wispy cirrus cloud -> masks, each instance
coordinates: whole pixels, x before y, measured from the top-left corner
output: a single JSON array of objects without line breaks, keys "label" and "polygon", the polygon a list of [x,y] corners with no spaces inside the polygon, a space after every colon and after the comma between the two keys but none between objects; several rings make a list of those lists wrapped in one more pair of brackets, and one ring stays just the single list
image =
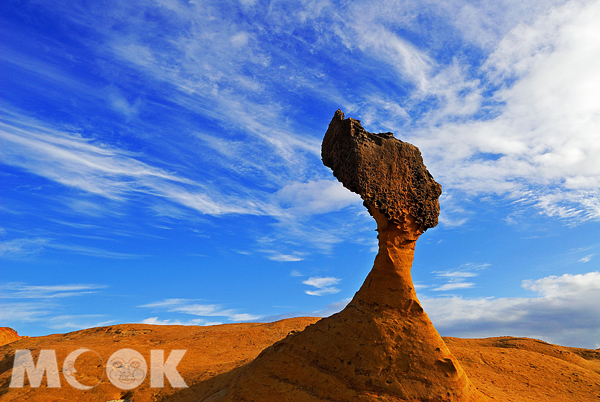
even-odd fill
[{"label": "wispy cirrus cloud", "polygon": [[[223,317],[232,322],[254,321],[260,319],[262,316],[245,313],[242,313],[234,309],[228,309],[218,304],[204,304],[196,303],[196,300],[188,299],[167,299],[160,301],[137,306],[141,308],[149,308],[155,310],[164,310],[171,313],[180,313],[203,317]],[[166,320],[159,320],[157,317],[155,322],[166,322]]]},{"label": "wispy cirrus cloud", "polygon": [[[259,244],[278,248],[266,253],[269,258],[279,261],[300,261],[307,252],[306,248],[325,252],[348,236],[349,232],[339,226],[347,223],[334,223],[338,230],[321,229],[313,227],[310,223],[311,216],[334,212],[359,203],[361,198],[342,187],[339,182],[328,180],[291,181],[277,191],[237,188],[226,190],[213,185],[207,185],[163,168],[157,168],[142,160],[144,155],[105,145],[97,139],[85,138],[74,132],[62,131],[17,113],[4,110],[6,119],[0,126],[0,141],[6,145],[0,152],[4,162],[81,192],[57,197],[75,211],[95,216],[115,213],[115,208],[104,207],[101,200],[91,199],[87,195],[96,195],[118,205],[132,205],[139,202],[139,194],[144,196],[142,203],[151,212],[180,219],[189,217],[191,212],[218,216],[231,214],[267,215],[276,218],[275,230],[268,236],[259,238]],[[0,245],[0,253],[5,255],[49,248],[66,250],[80,254],[113,258],[135,258],[139,256],[60,243],[46,239],[29,240],[17,239]],[[303,244],[286,249],[280,247],[282,237],[299,240]]]},{"label": "wispy cirrus cloud", "polygon": [[476,284],[472,282],[456,281],[450,281],[450,282],[440,286],[432,289],[434,291],[446,291],[471,288]]},{"label": "wispy cirrus cloud", "polygon": [[83,255],[100,258],[117,259],[137,259],[147,257],[143,255],[119,252],[95,247],[72,244],[58,241],[55,239],[44,237],[33,237],[31,238],[22,238],[4,239],[0,240],[0,258],[25,258],[37,255],[46,250],[54,250],[65,251],[71,254]]},{"label": "wispy cirrus cloud", "polygon": [[107,287],[103,285],[91,284],[77,284],[55,285],[29,285],[18,283],[6,283],[0,285],[0,298],[11,299],[53,299],[69,297],[81,296],[97,292]]},{"label": "wispy cirrus cloud", "polygon": [[33,285],[22,283],[1,283],[0,288],[0,321],[15,326],[25,323],[37,323],[47,328],[56,329],[79,329],[107,324],[113,322],[104,315],[92,314],[74,314],[66,315],[62,312],[67,309],[71,298],[80,298],[103,292],[108,287],[100,284],[69,284],[47,285]]},{"label": "wispy cirrus cloud", "polygon": [[310,180],[306,182],[299,182],[295,181],[287,184],[275,193],[274,197],[276,204],[280,206],[282,213],[291,215],[295,217],[305,215],[317,215],[340,210],[348,206],[361,204],[362,200],[358,194],[352,192],[344,187],[340,182],[331,180],[322,180],[314,181]]},{"label": "wispy cirrus cloud", "polygon": [[0,319],[4,323],[9,323],[13,322],[17,323],[38,321],[46,317],[52,313],[53,308],[54,307],[42,302],[10,302],[6,303],[0,303]]},{"label": "wispy cirrus cloud", "polygon": [[311,277],[301,283],[314,287],[316,290],[306,290],[305,293],[309,295],[316,296],[320,296],[339,293],[341,289],[334,287],[342,280],[334,277]]},{"label": "wispy cirrus cloud", "polygon": [[433,271],[433,274],[435,274],[436,278],[447,280],[447,283],[430,289],[433,291],[446,291],[471,288],[475,286],[475,282],[467,282],[467,279],[474,278],[480,275],[478,271],[485,269],[491,265],[489,264],[478,264],[469,263],[461,265],[457,270],[439,271]]},{"label": "wispy cirrus cloud", "polygon": [[16,238],[18,239],[4,240],[0,240],[0,257],[21,257],[34,254],[42,251],[48,240],[43,238]]},{"label": "wispy cirrus cloud", "polygon": [[[70,7],[63,9],[65,17],[94,31],[102,38],[95,48],[97,57],[134,72],[151,88],[161,88],[178,107],[205,117],[220,128],[196,135],[224,158],[214,157],[214,161],[246,178],[260,172],[270,190],[285,189],[296,176],[304,183],[321,181],[324,172],[316,167],[320,135],[288,106],[289,88],[303,88],[313,101],[341,105],[376,129],[398,130],[421,148],[434,175],[452,195],[493,195],[523,199],[546,214],[580,221],[598,218],[599,174],[593,162],[599,157],[594,136],[599,106],[594,97],[598,81],[595,69],[578,67],[596,65],[595,17],[599,11],[596,3],[547,0],[526,6],[506,1],[472,4],[459,1],[445,2],[427,1],[424,5],[401,1],[335,3],[327,1],[272,5],[265,9],[235,4],[155,2],[145,1],[112,9]],[[154,192],[181,205],[209,214],[263,213],[265,197],[231,195],[202,183],[175,183],[185,177],[146,165],[144,175],[126,174],[124,180],[135,176],[136,191]],[[132,188],[125,180],[87,182],[72,174],[69,181],[94,192],[121,198]],[[116,89],[106,95],[109,104],[129,116],[139,112],[138,96],[126,96]],[[331,54],[331,48],[337,51],[328,70],[319,63],[305,64],[307,56]],[[377,78],[368,81],[351,79],[351,74],[369,71],[377,64]],[[348,78],[356,90],[342,89]],[[302,38],[294,31],[302,26]],[[135,84],[124,80],[123,88]],[[280,43],[298,43],[284,48]],[[414,37],[423,37],[425,45]]]},{"label": "wispy cirrus cloud", "polygon": [[139,160],[139,155],[94,141],[71,132],[59,131],[27,117],[15,114],[0,122],[0,153],[4,164],[15,166],[69,187],[117,201],[125,201],[134,194],[143,193],[151,197],[166,198],[172,202],[206,214],[217,215],[232,213],[263,214],[259,203],[251,200],[222,195],[217,189],[209,189],[204,185],[189,179],[153,166]]},{"label": "wispy cirrus cloud", "polygon": [[274,261],[285,262],[293,262],[302,261],[304,258],[299,254],[279,254],[275,252],[271,252],[267,251],[269,253],[274,253],[266,258]]}]

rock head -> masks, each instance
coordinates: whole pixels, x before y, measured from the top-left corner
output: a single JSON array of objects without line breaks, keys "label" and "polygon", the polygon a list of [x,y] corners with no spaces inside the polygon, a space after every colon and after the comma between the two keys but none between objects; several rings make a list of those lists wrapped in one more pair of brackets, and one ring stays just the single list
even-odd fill
[{"label": "rock head", "polygon": [[210,401],[287,401],[292,402],[315,401],[376,401],[447,402],[487,401],[485,397],[477,391],[432,324],[417,298],[411,276],[411,271],[416,241],[423,232],[437,224],[441,187],[427,171],[418,148],[395,138],[391,133],[375,134],[365,131],[358,120],[348,118],[338,109],[332,120],[323,140],[322,153],[323,162],[347,188],[359,194],[377,223],[379,250],[372,269],[359,291],[342,311],[307,327],[304,331],[290,335],[266,349],[253,361],[241,369],[227,390],[217,390]]},{"label": "rock head", "polygon": [[351,118],[345,119],[342,110],[337,110],[325,135],[322,146],[322,158],[324,165],[332,169],[334,175],[345,187],[361,196],[370,212],[375,208],[389,221],[399,224],[405,221],[408,216],[418,227],[420,233],[437,225],[440,210],[438,198],[441,194],[441,187],[433,178],[426,168],[418,148],[395,138],[392,133],[375,134],[366,131],[361,125],[360,121]]}]

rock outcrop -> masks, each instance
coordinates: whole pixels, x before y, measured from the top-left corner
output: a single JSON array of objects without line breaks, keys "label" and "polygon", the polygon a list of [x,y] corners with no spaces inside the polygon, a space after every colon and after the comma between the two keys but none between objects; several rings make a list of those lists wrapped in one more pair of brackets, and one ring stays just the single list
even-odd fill
[{"label": "rock outcrop", "polygon": [[304,331],[290,335],[266,349],[240,372],[227,391],[219,390],[214,400],[267,402],[272,401],[406,401],[435,402],[482,401],[486,398],[479,394],[430,321],[417,298],[411,276],[411,268],[417,239],[427,229],[437,224],[441,186],[435,182],[425,167],[418,148],[394,138],[391,133],[373,134],[364,130],[358,120],[344,118],[344,114],[337,110],[323,139],[322,156],[324,164],[332,169],[335,176],[342,184],[362,197],[365,205],[377,223],[379,250],[372,269],[361,288],[344,310],[307,327]]},{"label": "rock outcrop", "polygon": [[0,346],[13,342],[22,338],[18,335],[17,331],[11,328],[7,327],[0,327]]}]

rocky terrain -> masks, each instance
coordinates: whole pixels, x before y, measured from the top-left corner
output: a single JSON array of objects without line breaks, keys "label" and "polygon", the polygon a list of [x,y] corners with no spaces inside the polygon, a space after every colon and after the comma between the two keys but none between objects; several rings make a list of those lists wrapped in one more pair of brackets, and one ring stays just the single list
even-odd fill
[{"label": "rocky terrain", "polygon": [[[219,395],[215,390],[222,390],[263,350],[278,341],[317,322],[318,318],[304,317],[263,324],[250,323],[221,325],[209,327],[181,326],[155,326],[139,324],[129,324],[89,329],[65,334],[25,338],[0,347],[0,401],[35,401],[104,402],[112,400],[127,399],[135,402],[158,401],[187,402],[218,401]],[[600,351],[558,346],[531,339],[502,337],[483,339],[442,338],[475,387],[493,401],[508,402],[600,402]],[[166,354],[177,349],[188,350],[176,368],[190,388],[176,389],[168,385],[164,388],[150,388],[148,377],[135,389],[126,391],[113,386],[98,366],[106,363],[111,354],[122,348],[130,348],[140,352],[148,362],[151,349],[164,349]],[[60,372],[61,388],[47,388],[45,379],[40,388],[31,388],[26,381],[25,388],[9,389],[14,355],[16,349],[30,349],[35,359],[41,349],[55,349]],[[102,358],[93,353],[82,354],[76,362],[81,384],[97,385],[90,391],[77,390],[66,383],[62,371],[62,363],[70,352],[83,347],[91,349]]]},{"label": "rocky terrain", "polygon": [[15,330],[11,328],[7,327],[0,327],[0,346],[10,343],[17,340],[21,338]]},{"label": "rocky terrain", "polygon": [[[416,243],[420,235],[438,223],[440,187],[428,172],[417,147],[396,139],[391,133],[376,134],[367,132],[358,120],[347,118],[338,110],[330,123],[323,142],[322,161],[344,185],[361,196],[368,211],[377,223],[379,250],[371,271],[351,302],[340,312],[326,318],[297,318],[262,324],[252,323],[202,327],[123,325],[91,329],[67,334],[17,340],[0,348],[0,401],[106,401],[110,400],[236,402],[240,401],[275,402],[363,401],[460,402],[508,401],[600,401],[600,351],[561,347],[530,339],[509,337],[482,339],[441,338],[418,300],[411,277],[411,270]],[[124,348],[136,350],[148,363],[153,349],[187,351],[176,368],[189,388],[151,387],[147,377],[138,387],[125,391],[114,386],[106,377],[104,368],[111,353]],[[60,376],[71,375],[90,390],[76,389],[63,382],[61,388],[39,387],[9,388],[17,349],[31,350],[35,360],[42,349],[55,349]],[[88,348],[73,367],[61,365],[68,354],[79,348]]]}]

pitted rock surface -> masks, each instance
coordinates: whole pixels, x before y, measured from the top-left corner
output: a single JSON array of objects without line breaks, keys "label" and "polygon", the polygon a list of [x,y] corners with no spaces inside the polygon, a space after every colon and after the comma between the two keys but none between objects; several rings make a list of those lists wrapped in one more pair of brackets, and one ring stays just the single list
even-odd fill
[{"label": "pitted rock surface", "polygon": [[338,109],[330,123],[322,144],[322,159],[324,164],[332,170],[335,177],[347,188],[361,196],[367,205],[375,207],[392,222],[400,223],[405,221],[407,212],[419,226],[422,232],[437,225],[440,208],[438,199],[441,194],[441,187],[433,178],[424,165],[419,148],[395,138],[392,133],[375,134],[366,131],[358,120],[350,118],[345,119],[344,113]]}]

